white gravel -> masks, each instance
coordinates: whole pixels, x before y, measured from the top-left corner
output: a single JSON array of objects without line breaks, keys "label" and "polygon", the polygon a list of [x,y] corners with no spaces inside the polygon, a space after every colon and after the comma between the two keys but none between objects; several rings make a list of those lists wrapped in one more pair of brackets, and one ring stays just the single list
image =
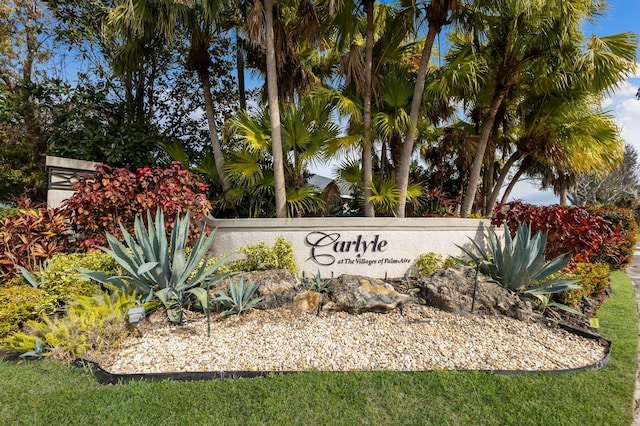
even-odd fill
[{"label": "white gravel", "polygon": [[205,316],[191,314],[183,326],[169,326],[155,315],[143,327],[143,337],[129,337],[118,349],[99,358],[102,368],[113,373],[141,373],[205,371],[394,370],[412,371],[440,369],[509,370],[552,370],[576,368],[594,364],[605,356],[606,348],[594,340],[583,338],[559,329],[499,316],[458,316],[429,307],[410,304],[405,307],[403,317],[399,313],[350,315],[346,313],[322,313],[318,315],[282,308],[265,311],[254,310],[245,315],[225,318],[211,323],[211,336],[207,338],[207,324]]}]

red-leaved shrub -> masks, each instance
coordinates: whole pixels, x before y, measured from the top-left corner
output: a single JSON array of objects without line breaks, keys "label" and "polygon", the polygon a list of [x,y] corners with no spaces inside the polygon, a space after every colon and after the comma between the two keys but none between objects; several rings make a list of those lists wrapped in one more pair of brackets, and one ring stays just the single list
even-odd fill
[{"label": "red-leaved shrub", "polygon": [[504,204],[498,204],[494,210],[491,224],[499,226],[506,222],[513,236],[518,226],[523,223],[530,224],[533,232],[547,231],[548,235],[545,255],[548,260],[557,256],[568,253],[572,253],[572,262],[592,262],[599,258],[599,249],[606,243],[612,243],[613,231],[601,216],[590,214],[584,207],[566,207],[558,205],[536,206],[517,201]]},{"label": "red-leaved shrub", "polygon": [[15,215],[6,217],[0,220],[0,275],[13,274],[18,274],[17,266],[23,266],[32,273],[53,257],[56,253],[73,250],[73,246],[71,229],[60,209],[52,209],[44,207],[33,208],[29,200],[25,199],[19,201],[20,211]]},{"label": "red-leaved shrub", "polygon": [[83,248],[91,248],[106,244],[105,232],[109,232],[120,239],[122,234],[117,223],[121,222],[128,231],[132,233],[135,217],[139,215],[145,215],[148,209],[154,217],[157,208],[163,210],[168,230],[178,213],[182,215],[189,211],[195,219],[201,219],[210,212],[211,207],[206,195],[209,186],[200,181],[197,176],[181,168],[180,163],[174,161],[168,169],[144,167],[133,171],[122,168],[115,168],[105,165],[99,165],[94,175],[81,177],[74,186],[75,194],[69,199],[65,201],[63,206],[67,216],[81,239]]},{"label": "red-leaved shrub", "polygon": [[631,209],[610,207],[604,207],[596,208],[587,206],[587,210],[593,215],[601,216],[610,228],[612,232],[609,238],[598,249],[595,261],[608,263],[613,269],[621,269],[627,266],[631,261],[634,254],[638,231],[638,227],[634,213]]}]

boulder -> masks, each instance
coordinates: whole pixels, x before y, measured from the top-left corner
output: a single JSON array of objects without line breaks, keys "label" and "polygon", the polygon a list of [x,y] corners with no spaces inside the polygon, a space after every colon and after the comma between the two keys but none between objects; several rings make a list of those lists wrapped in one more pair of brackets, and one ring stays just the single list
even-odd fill
[{"label": "boulder", "polygon": [[332,281],[327,288],[327,302],[323,305],[323,310],[344,311],[355,314],[366,312],[373,312],[386,313],[396,308],[411,299],[409,295],[397,293],[392,286],[379,279],[345,274],[340,276]]},{"label": "boulder", "polygon": [[297,292],[296,288],[300,287],[300,280],[291,271],[284,269],[279,270],[271,270],[244,272],[227,279],[223,280],[216,284],[212,290],[216,295],[222,292],[229,294],[229,279],[233,280],[236,284],[244,275],[245,285],[255,282],[259,285],[254,296],[263,298],[255,307],[259,309],[270,309],[291,304]]},{"label": "boulder", "polygon": [[296,294],[293,299],[293,305],[295,309],[299,310],[313,313],[318,312],[318,308],[323,300],[323,294],[315,291],[303,291],[303,292]]},{"label": "boulder", "polygon": [[[445,311],[455,313],[470,313],[472,304],[475,279],[475,267],[458,266],[436,272],[433,276],[423,279],[419,282],[420,294],[427,304]],[[480,273],[478,277],[478,285],[476,293],[474,312],[505,315],[522,320],[530,320],[533,315],[533,310],[530,302],[522,300],[514,293],[493,282],[490,282],[488,277]]]}]

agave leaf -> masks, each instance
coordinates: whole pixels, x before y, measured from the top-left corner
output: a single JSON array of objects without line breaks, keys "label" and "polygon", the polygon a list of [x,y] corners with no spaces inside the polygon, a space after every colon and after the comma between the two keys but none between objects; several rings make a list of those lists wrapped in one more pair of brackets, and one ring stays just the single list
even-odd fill
[{"label": "agave leaf", "polygon": [[220,294],[213,300],[220,302],[225,306],[233,306],[233,301],[228,295],[224,294]]},{"label": "agave leaf", "polygon": [[209,301],[208,292],[207,290],[201,287],[196,287],[186,291],[186,293],[194,296],[198,299],[202,306],[204,311],[207,312],[209,308],[209,306],[207,305]]},{"label": "agave leaf", "polygon": [[[137,243],[135,239],[124,227],[121,222],[119,224],[120,228],[123,235],[124,242],[125,242],[133,254],[133,259],[134,257],[136,263],[140,263],[144,262],[144,252],[141,246]],[[139,223],[139,219],[137,216],[134,222],[134,232],[135,230],[135,225]],[[138,235],[135,236],[139,239],[141,238]]]},{"label": "agave leaf", "polygon": [[[121,279],[122,277],[115,276],[111,276],[101,272],[97,271],[93,271],[88,269],[76,267],[75,269],[80,272],[83,277],[93,280],[102,284],[106,286],[114,286],[119,290],[125,292],[127,291],[128,287],[125,282]],[[148,286],[145,291],[142,292],[146,294],[148,291]]]},{"label": "agave leaf", "polygon": [[135,260],[132,258],[131,254],[127,252],[125,246],[109,233],[106,233],[107,242],[108,242],[110,249],[101,248],[104,252],[110,255],[127,272],[132,275],[135,275],[137,268]]},{"label": "agave leaf", "polygon": [[545,264],[540,269],[534,276],[534,280],[541,280],[561,270],[569,263],[571,259],[571,255],[560,255]]},{"label": "agave leaf", "polygon": [[559,303],[554,301],[550,301],[547,306],[552,306],[565,311],[579,316],[584,317],[584,314],[579,311],[572,308],[564,304]]},{"label": "agave leaf", "polygon": [[155,292],[155,296],[166,306],[168,302],[169,298],[169,289],[170,288],[166,287]]},{"label": "agave leaf", "polygon": [[[501,244],[499,239],[494,229],[490,228],[487,235],[487,244],[491,253],[493,254],[494,260],[497,263],[502,263],[502,255]],[[488,252],[483,256],[488,262],[489,258]]]},{"label": "agave leaf", "polygon": [[575,283],[580,280],[554,280],[549,282],[544,283],[535,287],[529,288],[522,292],[525,294],[551,294],[578,289],[582,288]]},{"label": "agave leaf", "polygon": [[138,275],[141,276],[146,273],[153,269],[158,265],[159,265],[159,262],[155,261],[150,261],[152,262],[147,262],[139,266],[137,272]]},{"label": "agave leaf", "polygon": [[187,261],[185,251],[188,236],[189,226],[189,214],[187,214],[183,220],[178,216],[174,225],[171,237],[170,246],[172,265],[171,269],[170,286],[173,287],[182,286],[190,273],[188,273],[185,277]]},{"label": "agave leaf", "polygon": [[28,270],[22,266],[18,265],[17,266],[17,267],[20,271],[24,279],[34,288],[38,288],[39,284],[38,282]]},{"label": "agave leaf", "polygon": [[262,301],[262,297],[256,297],[247,302],[244,307],[243,310],[249,310],[255,307],[258,303]]},{"label": "agave leaf", "polygon": [[479,256],[474,252],[462,246],[456,244],[456,248],[457,247],[465,254],[475,263],[479,263],[481,260]]},{"label": "agave leaf", "polygon": [[227,254],[218,259],[211,265],[207,266],[210,256],[207,256],[202,265],[198,270],[192,279],[190,284],[196,283],[196,284],[206,280],[210,285],[220,281],[220,280],[224,279],[233,274],[232,273],[218,274],[214,273],[223,265],[229,262],[229,260],[234,256],[233,252],[232,254]]},{"label": "agave leaf", "polygon": [[229,283],[231,297],[232,299],[236,305],[240,304],[242,300],[241,298],[244,291],[244,276],[242,276],[240,281],[237,284],[231,281]]},{"label": "agave leaf", "polygon": [[206,276],[206,272],[209,268],[206,266],[208,261],[212,256],[209,252],[215,237],[215,232],[213,232],[208,236],[205,237],[204,231],[194,246],[184,269],[179,277],[178,281],[183,282],[187,281],[197,267],[202,262],[197,272],[190,281],[189,286],[195,285],[202,281]]},{"label": "agave leaf", "polygon": [[158,261],[156,251],[154,251],[153,242],[154,234],[155,234],[151,220],[148,220],[148,225],[146,229],[141,218],[139,216],[135,218],[134,227],[136,238],[141,250],[141,255],[138,262],[147,262]]}]

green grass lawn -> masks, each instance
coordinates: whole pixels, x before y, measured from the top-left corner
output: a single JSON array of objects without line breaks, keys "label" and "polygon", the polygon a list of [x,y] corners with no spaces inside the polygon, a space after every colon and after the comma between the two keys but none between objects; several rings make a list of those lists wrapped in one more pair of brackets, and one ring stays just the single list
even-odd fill
[{"label": "green grass lawn", "polygon": [[64,364],[50,360],[22,363],[0,362],[0,425],[73,425],[256,424],[324,424],[509,425],[629,425],[632,420],[632,411],[638,328],[633,290],[627,275],[615,272],[612,276],[613,296],[604,304],[599,313],[602,334],[613,342],[611,361],[604,370],[562,374],[494,375],[485,373],[440,371],[409,373],[375,372],[334,373],[314,372],[262,378],[198,382],[138,382],[115,386],[101,386],[88,374],[74,370]]}]

